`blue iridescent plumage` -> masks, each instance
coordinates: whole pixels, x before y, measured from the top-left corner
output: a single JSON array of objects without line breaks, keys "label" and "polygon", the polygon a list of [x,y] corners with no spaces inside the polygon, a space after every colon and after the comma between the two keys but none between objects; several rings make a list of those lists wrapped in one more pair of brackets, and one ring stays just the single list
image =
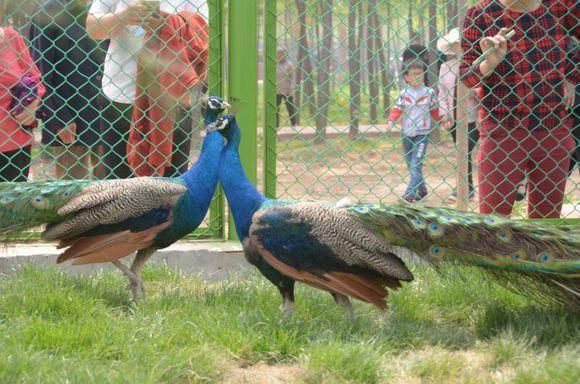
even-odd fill
[{"label": "blue iridescent plumage", "polygon": [[[57,240],[65,250],[58,258],[58,263],[72,259],[74,264],[112,262],[130,278],[134,300],[145,291],[140,276],[144,262],[158,249],[166,247],[195,230],[205,217],[218,182],[218,168],[225,139],[217,132],[210,132],[204,139],[200,156],[194,165],[182,176],[174,178],[139,178],[123,180],[97,181],[66,181],[0,184],[0,237],[6,240],[15,232],[45,224],[46,228],[42,235],[46,240]],[[220,97],[209,97],[205,106],[204,119],[205,125],[212,125],[228,105]],[[125,266],[118,260],[138,250],[130,269]]]},{"label": "blue iridescent plumage", "polygon": [[578,229],[551,228],[535,223],[522,223],[499,217],[460,212],[447,208],[433,208],[402,205],[360,204],[340,206],[324,203],[270,200],[260,194],[245,175],[238,153],[241,131],[233,115],[225,115],[217,123],[228,142],[223,151],[219,175],[234,218],[238,235],[243,245],[246,258],[279,289],[283,298],[283,308],[288,315],[292,312],[294,297],[294,282],[299,281],[330,292],[338,304],[344,306],[354,316],[348,297],[358,298],[382,308],[386,307],[387,288],[398,289],[401,281],[411,281],[413,276],[399,256],[401,246],[430,263],[445,262],[480,267],[492,277],[518,292],[549,301],[562,303],[575,310],[580,310],[580,238]]}]

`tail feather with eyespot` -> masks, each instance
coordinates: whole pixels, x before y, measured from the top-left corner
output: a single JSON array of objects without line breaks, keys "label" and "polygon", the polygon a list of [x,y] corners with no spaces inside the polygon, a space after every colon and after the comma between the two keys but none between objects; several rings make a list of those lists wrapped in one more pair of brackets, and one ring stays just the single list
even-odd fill
[{"label": "tail feather with eyespot", "polygon": [[580,312],[580,229],[578,225],[551,226],[539,221],[515,221],[500,217],[461,212],[446,208],[434,208],[410,206],[364,205],[355,205],[347,208],[351,214],[365,226],[386,240],[389,244],[406,248],[412,251],[422,259],[434,264],[447,263],[455,263],[483,268],[491,276],[513,290],[541,301],[553,301],[561,303]]}]

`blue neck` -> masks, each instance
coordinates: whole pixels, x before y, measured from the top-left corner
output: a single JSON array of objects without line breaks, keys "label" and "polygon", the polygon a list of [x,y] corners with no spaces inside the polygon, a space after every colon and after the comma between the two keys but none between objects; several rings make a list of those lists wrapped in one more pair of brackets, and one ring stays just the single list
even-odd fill
[{"label": "blue neck", "polygon": [[203,220],[208,209],[218,183],[218,171],[221,151],[223,148],[224,139],[219,132],[214,132],[207,135],[204,140],[200,156],[196,162],[186,173],[181,176],[188,188],[187,195],[190,206],[186,213],[187,217],[183,218],[196,226]]},{"label": "blue neck", "polygon": [[239,146],[241,138],[241,134],[239,126],[234,122],[231,129],[234,130],[233,134],[222,153],[222,157],[220,165],[219,178],[227,198],[230,208],[232,212],[238,236],[241,241],[248,237],[249,229],[253,215],[267,199],[257,191],[256,187],[248,180],[241,163],[239,155]]}]

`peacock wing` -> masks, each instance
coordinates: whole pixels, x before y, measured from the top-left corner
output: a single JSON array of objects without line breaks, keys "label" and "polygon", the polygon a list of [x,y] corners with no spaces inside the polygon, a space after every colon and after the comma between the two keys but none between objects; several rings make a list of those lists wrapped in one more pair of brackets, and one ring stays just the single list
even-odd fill
[{"label": "peacock wing", "polygon": [[[111,226],[117,230],[124,229],[132,229],[131,226],[138,226],[144,218],[151,219],[156,218],[150,225],[157,225],[168,217],[168,210],[175,206],[180,197],[187,191],[186,186],[174,179],[142,177],[130,179],[105,181],[91,184],[84,188],[65,204],[58,209],[58,214],[62,215],[62,219],[49,225],[42,235],[45,240],[56,240],[65,239],[77,236],[97,227]],[[163,211],[160,216],[158,211]]]},{"label": "peacock wing", "polygon": [[346,210],[329,205],[314,203],[297,203],[290,205],[273,207],[257,211],[253,218],[249,234],[250,245],[271,265],[283,274],[318,288],[358,298],[383,308],[387,305],[384,300],[388,293],[384,287],[400,288],[399,280],[408,281],[413,279],[412,274],[400,259],[392,252],[388,243],[353,219]]}]

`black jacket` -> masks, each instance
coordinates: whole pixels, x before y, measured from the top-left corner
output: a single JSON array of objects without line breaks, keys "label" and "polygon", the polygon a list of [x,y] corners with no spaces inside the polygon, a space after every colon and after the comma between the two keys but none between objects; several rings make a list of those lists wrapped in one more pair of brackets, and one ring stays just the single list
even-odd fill
[{"label": "black jacket", "polygon": [[40,8],[33,19],[29,31],[29,38],[31,45],[31,53],[42,74],[43,83],[47,90],[42,107],[46,116],[43,127],[43,144],[60,145],[56,135],[60,129],[74,121],[77,126],[77,145],[93,146],[97,143],[100,130],[101,94],[103,66],[107,43],[99,43],[88,36],[85,27],[87,8],[74,0],[47,0]]}]

